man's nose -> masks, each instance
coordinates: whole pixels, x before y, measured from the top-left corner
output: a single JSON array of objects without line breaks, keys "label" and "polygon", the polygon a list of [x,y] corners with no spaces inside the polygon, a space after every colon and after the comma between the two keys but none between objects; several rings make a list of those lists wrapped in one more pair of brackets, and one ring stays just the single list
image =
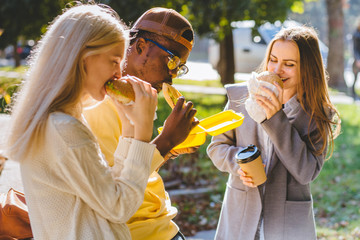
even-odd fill
[{"label": "man's nose", "polygon": [[179,68],[176,68],[172,70],[169,69],[169,73],[172,78],[173,79],[177,77],[178,69]]}]

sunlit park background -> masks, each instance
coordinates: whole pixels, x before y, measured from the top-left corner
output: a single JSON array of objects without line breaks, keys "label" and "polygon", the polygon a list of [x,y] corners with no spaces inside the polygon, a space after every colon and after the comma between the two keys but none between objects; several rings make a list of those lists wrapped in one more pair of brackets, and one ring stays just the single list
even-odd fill
[{"label": "sunlit park background", "polygon": [[[99,2],[106,3],[115,9],[126,24],[130,25],[146,10],[155,6],[174,8],[190,20],[196,33],[194,49],[189,58],[190,71],[188,75],[174,81],[187,99],[193,101],[198,111],[197,116],[200,120],[223,110],[226,99],[223,90],[223,85],[247,80],[249,75],[261,61],[267,44],[272,35],[266,35],[267,30],[277,31],[285,20],[291,20],[298,24],[306,24],[315,27],[323,44],[322,52],[330,78],[329,83],[333,99],[341,99],[335,103],[342,117],[342,133],[336,141],[334,154],[326,163],[320,175],[312,185],[313,196],[318,234],[318,239],[360,239],[360,106],[359,101],[349,96],[354,79],[351,67],[353,61],[352,38],[357,18],[360,17],[360,1],[356,0],[214,0],[182,0],[174,1],[156,0],[152,1],[138,0],[104,0]],[[190,236],[199,231],[217,228],[216,227],[227,178],[227,174],[218,171],[206,155],[206,147],[210,140],[209,136],[196,153],[182,156],[165,164],[160,171],[173,202],[180,212],[175,220],[186,235]],[[54,18],[69,1],[63,0],[1,0],[0,9],[0,110],[2,114],[8,114],[7,107],[12,102],[11,98],[26,72],[28,55],[46,29],[47,24]],[[171,110],[160,94],[158,112],[158,118],[155,123],[154,135],[158,134],[156,129],[161,126]],[[356,92],[360,94],[359,84],[355,84]],[[194,92],[198,85],[202,91]],[[239,34],[240,29],[244,30],[244,34]]]}]

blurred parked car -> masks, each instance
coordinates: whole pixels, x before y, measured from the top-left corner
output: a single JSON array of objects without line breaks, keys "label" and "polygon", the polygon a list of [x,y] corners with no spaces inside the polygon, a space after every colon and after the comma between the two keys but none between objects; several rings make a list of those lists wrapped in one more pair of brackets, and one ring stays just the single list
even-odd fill
[{"label": "blurred parked car", "polygon": [[[273,24],[270,23],[266,23],[255,29],[255,21],[242,21],[233,23],[234,56],[235,58],[235,72],[242,73],[249,73],[255,70],[259,66],[265,55],[267,45],[279,30],[283,27],[288,27],[296,25],[303,25],[297,22],[288,20],[283,23],[277,22]],[[210,63],[214,69],[217,69],[217,65],[219,61],[219,44],[215,40],[211,39],[209,43],[208,55]],[[328,52],[328,47],[324,43],[320,41],[320,49],[325,66],[326,65]]]}]

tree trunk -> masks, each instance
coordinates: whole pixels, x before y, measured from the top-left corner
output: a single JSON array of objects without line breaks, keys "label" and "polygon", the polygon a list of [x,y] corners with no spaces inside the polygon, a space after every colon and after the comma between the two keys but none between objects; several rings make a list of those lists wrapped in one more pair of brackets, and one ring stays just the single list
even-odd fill
[{"label": "tree trunk", "polygon": [[15,44],[17,43],[13,44],[14,49],[13,53],[13,57],[15,62],[15,67],[19,67],[21,63],[19,62],[21,61],[19,53],[17,51],[17,44]]},{"label": "tree trunk", "polygon": [[217,67],[221,80],[222,85],[234,83],[235,64],[234,63],[234,51],[233,36],[232,31],[230,31],[226,34],[224,38],[220,43],[220,57],[219,62]]},{"label": "tree trunk", "polygon": [[326,0],[327,7],[328,21],[328,25],[329,29],[328,33],[329,45],[329,50],[327,62],[327,70],[329,74],[330,78],[329,82],[329,86],[342,91],[346,91],[347,89],[344,78],[344,16],[342,6],[342,0]]}]

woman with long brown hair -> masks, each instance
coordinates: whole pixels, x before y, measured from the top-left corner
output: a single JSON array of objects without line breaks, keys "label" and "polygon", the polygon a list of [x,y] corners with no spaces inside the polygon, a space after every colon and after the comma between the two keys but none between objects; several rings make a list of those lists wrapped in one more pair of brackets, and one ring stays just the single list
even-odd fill
[{"label": "woman with long brown hair", "polygon": [[[340,121],[338,112],[330,101],[327,84],[326,74],[320,53],[317,34],[312,27],[301,26],[283,29],[276,35],[269,45],[263,62],[258,72],[267,71],[276,73],[282,79],[283,89],[279,84],[275,83],[278,94],[265,87],[260,89],[268,95],[255,95],[256,102],[264,109],[267,118],[259,123],[252,119],[246,110],[244,104],[238,104],[249,94],[247,84],[237,84],[226,86],[229,99],[226,109],[232,109],[245,114],[244,124],[236,129],[214,137],[207,151],[210,158],[219,170],[230,173],[219,223],[215,239],[272,239],[276,240],[287,239],[316,239],[316,235],[310,187],[310,183],[319,175],[325,161],[327,153],[332,152],[333,140],[338,135],[340,128]],[[260,151],[267,178],[266,182],[258,186],[254,184],[253,180],[235,161],[235,155],[250,144],[256,145]]]}]

